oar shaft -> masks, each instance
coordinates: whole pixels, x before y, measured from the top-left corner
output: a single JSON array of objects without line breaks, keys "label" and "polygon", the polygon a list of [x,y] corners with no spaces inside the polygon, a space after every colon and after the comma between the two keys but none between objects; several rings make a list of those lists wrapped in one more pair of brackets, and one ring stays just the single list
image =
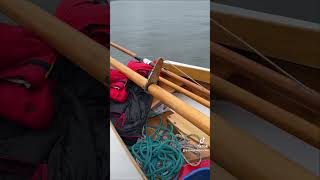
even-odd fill
[{"label": "oar shaft", "polygon": [[207,100],[187,90],[175,84],[164,78],[160,77],[159,80],[161,82],[172,88],[177,90],[177,91],[182,93],[189,97],[190,97],[201,104],[209,108],[210,108],[210,101]]},{"label": "oar shaft", "polygon": [[[148,91],[151,95],[165,104],[179,114],[196,126],[204,132],[209,135],[210,133],[210,118],[199,111],[189,105],[162,88],[155,84],[153,84],[148,87]],[[143,88],[147,82],[147,79],[121,63],[115,59],[111,57],[110,58],[110,64],[121,72],[128,77],[128,78],[139,86]]]},{"label": "oar shaft", "polygon": [[0,0],[0,11],[14,20],[27,29],[33,32],[75,64],[79,65],[83,69],[98,80],[105,84],[108,73],[106,69],[109,67],[108,63],[109,53],[108,49],[97,43],[73,28],[54,17],[40,8],[25,0]]},{"label": "oar shaft", "polygon": [[136,58],[137,56],[137,54],[119,45],[115,43],[111,42],[110,41],[110,45],[115,48],[127,54],[132,57]]},{"label": "oar shaft", "polygon": [[172,72],[165,69],[162,69],[162,72],[170,77],[174,78],[176,80],[181,82],[187,86],[189,86],[191,88],[195,89],[200,92],[201,92],[208,97],[210,97],[210,91],[207,89],[192,82]]}]

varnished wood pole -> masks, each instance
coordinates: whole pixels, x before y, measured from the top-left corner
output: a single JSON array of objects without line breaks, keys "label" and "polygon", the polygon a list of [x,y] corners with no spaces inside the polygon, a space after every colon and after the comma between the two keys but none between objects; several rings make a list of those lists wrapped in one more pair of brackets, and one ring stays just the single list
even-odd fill
[{"label": "varnished wood pole", "polygon": [[316,180],[317,176],[308,171],[298,164],[289,160],[285,156],[274,150],[267,145],[250,136],[239,129],[233,126],[215,114],[212,114],[212,125],[214,134],[211,138],[211,144],[213,144],[214,149],[212,153],[211,159],[224,168],[234,176],[239,179],[266,180],[300,180],[305,179],[312,180]]},{"label": "varnished wood pole", "polygon": [[[194,83],[178,75],[163,68],[162,71],[163,73],[172,78],[173,78],[178,81],[181,82],[187,86],[196,90],[199,92],[200,92],[208,97],[210,97],[210,92],[209,90]],[[137,54],[115,43],[111,42],[110,41],[111,46],[123,52],[132,57],[136,58],[137,56]]]},{"label": "varnished wood pole", "polygon": [[65,56],[71,61],[79,66],[102,83],[106,84],[106,79],[108,76],[107,67],[109,67],[108,63],[109,57],[109,51],[108,49],[92,40],[80,32],[71,27],[30,2],[25,0],[0,0],[0,11],[27,29],[33,32],[52,47],[53,47],[60,53]]},{"label": "varnished wood pole", "polygon": [[162,71],[162,73],[166,74],[167,76],[171,77],[180,82],[181,82],[187,86],[198,91],[199,92],[200,92],[206,96],[206,97],[210,97],[210,91],[207,89],[192,82],[172,72],[163,68]]},{"label": "varnished wood pole", "polygon": [[136,53],[133,52],[115,43],[111,42],[110,41],[110,46],[115,48],[121,51],[134,58],[138,57]]},{"label": "varnished wood pole", "polygon": [[290,96],[298,101],[301,105],[306,106],[310,109],[313,110],[319,114],[320,112],[320,94],[312,89],[307,90],[294,81],[282,75],[251,60],[247,58],[218,44],[211,42],[211,54],[215,55],[222,58],[233,66],[245,71],[251,78],[258,79],[263,81],[267,83],[280,90],[288,96]]},{"label": "varnished wood pole", "polygon": [[[153,84],[148,87],[148,91],[151,95],[165,104],[179,114],[189,121],[204,132],[209,135],[210,135],[210,118],[199,111],[189,105],[173,95],[155,84]],[[110,64],[121,72],[137,85],[141,87],[144,87],[147,82],[147,79],[121,63],[112,57],[110,57]]]},{"label": "varnished wood pole", "polygon": [[210,101],[207,100],[187,90],[164,78],[160,77],[159,76],[159,81],[176,90],[181,93],[182,93],[187,96],[198,102],[203,105],[209,108],[210,108]]},{"label": "varnished wood pole", "polygon": [[212,79],[214,83],[214,87],[216,94],[223,96],[224,98],[237,104],[251,112],[253,112],[267,121],[295,136],[314,146],[315,147],[320,148],[320,127],[292,113],[282,109],[279,107],[261,98],[256,96],[237,86],[215,75],[211,75],[211,79]]}]

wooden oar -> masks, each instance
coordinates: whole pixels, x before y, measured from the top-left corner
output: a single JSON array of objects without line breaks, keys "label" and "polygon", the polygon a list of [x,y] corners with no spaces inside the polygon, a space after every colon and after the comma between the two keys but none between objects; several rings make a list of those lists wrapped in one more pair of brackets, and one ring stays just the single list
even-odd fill
[{"label": "wooden oar", "polygon": [[174,89],[183,94],[189,97],[203,105],[209,108],[210,108],[210,101],[207,100],[187,90],[166,79],[161,77],[159,77],[159,81]]},{"label": "wooden oar", "polygon": [[255,113],[259,116],[263,118],[267,121],[295,136],[312,145],[320,149],[320,127],[292,113],[282,109],[279,107],[254,95],[247,91],[217,76],[213,75],[211,77],[215,85],[215,91],[217,94],[222,96],[230,101],[235,103],[248,110]]},{"label": "wooden oar", "polygon": [[[185,118],[208,135],[210,134],[210,121],[209,117],[208,117],[202,113],[181,100],[162,88],[155,84],[151,84],[148,88],[148,92],[154,97],[162,102],[168,106],[183,117]],[[121,63],[115,59],[111,57],[110,58],[110,65],[117,69],[139,86],[143,88],[147,82],[147,79]]]},{"label": "wooden oar", "polygon": [[[14,20],[29,30],[33,32],[63,55],[67,57],[69,60],[78,65],[98,80],[107,85],[105,80],[109,73],[107,72],[109,59],[112,65],[116,67],[133,81],[142,87],[146,83],[146,79],[141,76],[109,56],[109,52],[107,48],[94,41],[78,31],[69,26],[30,2],[25,0],[0,0],[0,11]],[[210,121],[208,117],[184,102],[156,85],[150,85],[148,89],[151,94],[164,103],[208,134],[210,134]]]},{"label": "wooden oar", "polygon": [[212,114],[212,125],[214,134],[211,138],[211,142],[213,149],[210,156],[216,163],[220,165],[233,175],[239,179],[269,180],[314,180],[318,179],[317,176],[308,171],[303,167],[295,162],[292,161],[277,151],[237,128],[233,126],[225,120],[213,113]]},{"label": "wooden oar", "polygon": [[[210,97],[210,91],[207,89],[182,77],[178,75],[163,68],[162,71],[162,72],[168,76],[173,78],[178,81],[181,82],[187,86],[200,92],[208,97]],[[135,53],[115,43],[111,42],[110,45],[115,48],[138,60],[141,61],[143,61],[144,58],[140,57]]]}]

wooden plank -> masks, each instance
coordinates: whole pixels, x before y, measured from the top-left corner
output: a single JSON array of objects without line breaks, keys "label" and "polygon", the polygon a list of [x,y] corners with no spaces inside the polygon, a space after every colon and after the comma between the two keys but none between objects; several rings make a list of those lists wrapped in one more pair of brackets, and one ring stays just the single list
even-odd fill
[{"label": "wooden plank", "polygon": [[[304,21],[253,11],[214,3],[212,3],[211,18],[215,20],[246,41],[265,55],[303,65],[316,68],[320,68],[320,53],[319,49],[320,35],[320,25]],[[220,43],[245,50],[250,50],[240,42],[236,40],[211,21],[211,41]]]},{"label": "wooden plank", "polygon": [[[206,144],[208,144],[208,148],[204,148],[203,150],[199,151],[202,160],[209,159],[210,159],[210,137],[193,125],[179,115],[175,113],[170,113],[166,118],[166,122],[171,123],[174,127],[177,133],[186,136],[186,135],[195,134],[199,136],[200,138],[204,137],[205,143]],[[183,153],[185,157],[188,161],[193,163],[199,161],[199,156],[196,154],[192,152],[183,152]],[[190,143],[193,144],[197,145],[199,144],[199,140],[195,137],[191,136],[190,139]]]},{"label": "wooden plank", "polygon": [[[176,113],[174,113],[168,116],[168,120],[171,124],[175,125],[173,126],[185,135],[194,134],[195,134],[201,138],[204,138],[204,142],[210,147],[210,136],[209,136],[205,133],[189,122],[184,118],[178,114]],[[199,143],[198,139],[194,137],[191,137],[191,140],[192,139],[198,143]]]},{"label": "wooden plank", "polygon": [[[187,160],[192,163],[195,163],[199,161],[199,156],[192,152],[183,152],[184,155]],[[201,159],[202,160],[209,160],[210,158],[210,151],[211,150],[207,149],[203,151],[200,151]],[[191,143],[197,145],[198,143],[192,140],[191,139]]]}]

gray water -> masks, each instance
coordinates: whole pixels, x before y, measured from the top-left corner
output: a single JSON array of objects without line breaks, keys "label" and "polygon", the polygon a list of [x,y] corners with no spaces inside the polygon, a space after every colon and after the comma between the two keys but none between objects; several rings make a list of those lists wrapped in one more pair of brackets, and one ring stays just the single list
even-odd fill
[{"label": "gray water", "polygon": [[[156,1],[137,1],[111,1],[111,40],[135,52],[141,56],[151,58],[162,57],[171,60],[185,63],[209,68],[210,64],[210,23],[209,19],[210,7],[210,1],[164,1],[160,0]],[[116,50],[111,49],[111,55],[125,64],[131,58]]]}]

